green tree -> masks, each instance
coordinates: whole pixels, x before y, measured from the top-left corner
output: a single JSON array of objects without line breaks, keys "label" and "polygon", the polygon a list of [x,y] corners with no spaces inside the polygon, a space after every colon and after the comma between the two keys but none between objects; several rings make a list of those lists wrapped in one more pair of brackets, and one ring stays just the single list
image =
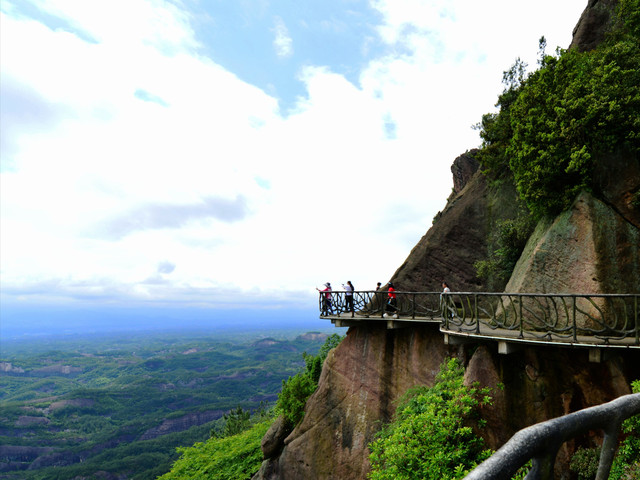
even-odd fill
[{"label": "green tree", "polygon": [[[626,420],[623,424],[622,430],[624,437],[619,447],[609,476],[610,480],[615,480],[635,478],[640,478],[640,414]],[[640,393],[640,379],[632,383],[633,393]]]},{"label": "green tree", "polygon": [[488,390],[465,386],[463,382],[464,368],[455,358],[444,363],[433,387],[420,387],[410,391],[397,409],[394,421],[379,432],[375,441],[369,445],[370,452],[371,471],[368,478],[372,480],[434,479],[441,480],[461,478],[480,462],[487,458],[490,452],[483,449],[483,440],[474,434],[468,422],[477,412],[478,407],[489,403]]},{"label": "green tree", "polygon": [[518,191],[532,212],[537,215],[554,214],[568,207],[579,191],[594,189],[593,176],[595,162],[618,150],[640,153],[640,45],[637,30],[638,15],[622,18],[621,13],[628,10],[637,12],[640,7],[639,0],[621,0],[618,16],[618,28],[600,48],[590,52],[566,51],[558,50],[556,56],[543,55],[539,69],[527,78],[509,112],[513,134],[507,152]]},{"label": "green tree", "polygon": [[504,74],[503,81],[506,87],[498,101],[499,112],[484,115],[478,126],[483,143],[478,156],[484,171],[499,179],[513,179],[520,195],[531,212],[538,217],[549,214],[555,214],[569,207],[579,191],[596,189],[593,178],[598,162],[605,161],[610,153],[619,151],[637,155],[640,151],[640,29],[640,0],[620,0],[613,24],[613,29],[601,46],[593,51],[585,52],[557,50],[555,55],[547,55],[544,37],[540,41],[539,69],[529,75],[525,75],[525,65],[518,59],[512,68]]},{"label": "green tree", "polygon": [[262,461],[261,440],[271,424],[271,419],[257,424],[241,433],[223,438],[212,438],[205,442],[197,443],[190,447],[177,449],[181,456],[173,465],[172,470],[157,479],[159,480],[246,480],[258,471]]},{"label": "green tree", "polygon": [[231,411],[223,416],[225,424],[221,435],[224,437],[235,435],[247,429],[251,424],[251,415],[249,411],[245,410],[238,406],[236,409]]},{"label": "green tree", "polygon": [[343,337],[337,334],[332,334],[325,341],[317,355],[310,355],[304,352],[303,357],[305,361],[305,368],[300,372],[294,376],[283,381],[283,386],[278,398],[276,406],[276,411],[284,416],[287,426],[291,429],[301,421],[304,416],[304,409],[306,402],[313,392],[317,389],[319,377],[325,360],[330,350],[334,348],[342,341]]}]

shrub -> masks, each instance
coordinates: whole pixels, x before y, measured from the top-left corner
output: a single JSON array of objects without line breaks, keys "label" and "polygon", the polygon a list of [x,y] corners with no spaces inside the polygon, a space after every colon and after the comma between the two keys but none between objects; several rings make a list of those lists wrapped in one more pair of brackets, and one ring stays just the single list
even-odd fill
[{"label": "shrub", "polygon": [[[618,451],[613,463],[609,478],[611,480],[640,478],[640,415],[636,415],[626,420],[623,424],[622,432],[625,436],[619,447]],[[634,393],[640,393],[640,380],[636,380],[632,385]]]},{"label": "shrub", "polygon": [[246,480],[258,471],[262,461],[261,440],[271,424],[271,420],[254,425],[249,429],[239,434],[223,438],[212,438],[205,442],[196,443],[191,447],[177,449],[181,457],[173,464],[171,471],[161,476],[157,480],[184,480],[188,479],[211,480]]},{"label": "shrub", "polygon": [[337,334],[332,334],[325,341],[321,347],[318,355],[310,355],[304,352],[303,357],[305,361],[305,368],[300,372],[287,380],[283,380],[283,386],[278,398],[276,406],[276,411],[284,416],[287,427],[291,429],[303,419],[304,415],[304,409],[306,402],[311,395],[317,388],[318,382],[324,361],[330,350],[335,347],[342,341],[343,337]]},{"label": "shrub", "polygon": [[432,479],[443,480],[461,478],[479,463],[488,457],[490,453],[483,449],[483,440],[475,435],[467,422],[477,411],[477,407],[490,403],[487,390],[464,386],[463,381],[464,368],[457,360],[451,359],[443,365],[433,387],[420,387],[410,390],[398,406],[394,421],[379,432],[374,442],[369,445],[371,470],[368,478],[372,480]]},{"label": "shrub", "polygon": [[598,468],[600,453],[600,449],[590,448],[579,448],[574,454],[571,459],[570,466],[570,470],[578,475],[578,480],[591,480],[595,478]]},{"label": "shrub", "polygon": [[507,219],[496,224],[494,243],[496,247],[487,260],[483,260],[477,261],[474,265],[478,278],[487,279],[490,290],[495,290],[502,289],[510,277],[517,262],[525,246],[527,241],[533,230],[534,224],[531,217],[523,211],[516,219]]}]

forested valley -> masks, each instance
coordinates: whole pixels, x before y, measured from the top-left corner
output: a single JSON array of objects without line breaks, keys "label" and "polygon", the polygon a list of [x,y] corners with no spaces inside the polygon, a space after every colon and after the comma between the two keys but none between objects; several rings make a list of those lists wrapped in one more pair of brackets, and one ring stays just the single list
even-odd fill
[{"label": "forested valley", "polygon": [[284,380],[298,372],[305,364],[303,353],[313,355],[328,338],[328,333],[287,330],[238,332],[142,333],[31,339],[27,341],[3,341],[0,357],[0,478],[16,480],[98,478],[154,479],[168,471],[178,456],[176,448],[238,431],[249,419],[265,416],[276,400]]}]

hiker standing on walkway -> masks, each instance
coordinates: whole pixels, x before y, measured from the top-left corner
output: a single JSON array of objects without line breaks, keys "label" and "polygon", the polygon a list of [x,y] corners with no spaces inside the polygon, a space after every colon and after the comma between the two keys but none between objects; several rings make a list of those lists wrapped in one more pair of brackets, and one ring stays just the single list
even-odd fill
[{"label": "hiker standing on walkway", "polygon": [[[397,311],[397,298],[395,289],[391,281],[388,284],[388,302],[386,306],[386,310],[390,312],[394,312],[394,318],[398,318]],[[388,316],[385,312],[384,316]]]},{"label": "hiker standing on walkway", "polygon": [[441,310],[442,310],[443,316],[447,315],[452,317],[453,316],[452,312],[449,312],[451,303],[451,298],[446,295],[450,293],[450,289],[446,281],[442,281],[442,286],[443,290],[440,296]]},{"label": "hiker standing on walkway", "polygon": [[325,288],[321,290],[316,287],[317,291],[324,293],[322,297],[322,316],[326,316],[333,313],[332,308],[331,294],[332,290],[329,282],[323,284]]},{"label": "hiker standing on walkway", "polygon": [[347,281],[347,285],[343,284],[342,286],[344,289],[346,293],[345,294],[346,305],[347,311],[354,313],[354,306],[353,297],[354,287],[351,281]]}]

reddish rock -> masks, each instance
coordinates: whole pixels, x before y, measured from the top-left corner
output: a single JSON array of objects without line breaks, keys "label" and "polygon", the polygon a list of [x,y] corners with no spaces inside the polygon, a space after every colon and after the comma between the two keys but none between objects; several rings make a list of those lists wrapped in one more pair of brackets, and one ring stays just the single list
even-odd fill
[{"label": "reddish rock", "polygon": [[436,326],[393,330],[367,326],[350,329],[347,336],[337,348],[330,352],[325,362],[317,390],[308,401],[304,419],[285,441],[285,447],[279,458],[264,464],[256,479],[298,478],[313,479],[364,479],[369,468],[368,446],[383,423],[390,420],[395,410],[397,399],[409,388],[415,385],[431,385],[448,350]]},{"label": "reddish rock", "polygon": [[571,208],[557,217],[551,222],[541,222],[530,239],[517,264],[505,290],[509,292],[562,293],[640,293],[640,230],[629,222],[610,206],[584,192],[577,199]]}]

